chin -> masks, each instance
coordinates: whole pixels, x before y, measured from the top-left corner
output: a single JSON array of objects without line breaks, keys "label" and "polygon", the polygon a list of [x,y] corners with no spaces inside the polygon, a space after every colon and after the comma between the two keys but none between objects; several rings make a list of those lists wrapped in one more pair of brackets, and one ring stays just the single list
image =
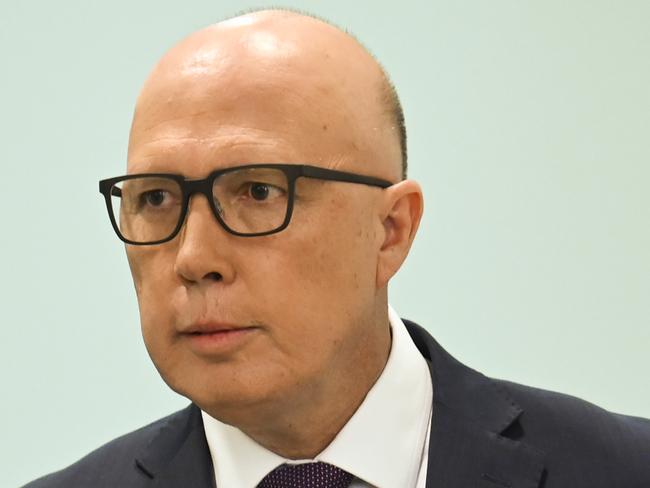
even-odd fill
[{"label": "chin", "polygon": [[172,390],[192,401],[202,410],[221,421],[230,424],[237,424],[241,419],[249,417],[262,409],[268,409],[269,405],[281,398],[282,385],[274,384],[270,378],[260,378],[257,374],[253,381],[244,382],[241,373],[234,375],[230,374],[226,380],[219,378],[219,374],[206,372],[200,375],[164,375],[163,379]]},{"label": "chin", "polygon": [[239,427],[251,426],[251,422],[257,423],[263,418],[268,416],[269,412],[273,411],[269,404],[273,402],[273,398],[237,394],[226,396],[217,396],[207,393],[204,395],[198,395],[192,400],[199,408],[220,421],[227,424]]}]

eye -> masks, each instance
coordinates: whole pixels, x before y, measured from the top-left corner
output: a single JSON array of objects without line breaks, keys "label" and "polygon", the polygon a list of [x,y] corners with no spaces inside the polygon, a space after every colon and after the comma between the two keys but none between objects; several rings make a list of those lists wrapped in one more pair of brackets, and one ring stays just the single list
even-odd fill
[{"label": "eye", "polygon": [[286,194],[285,190],[272,184],[257,181],[253,181],[246,184],[244,188],[245,194],[253,200],[258,202],[271,201],[282,197]]},{"label": "eye", "polygon": [[168,196],[168,192],[164,190],[160,189],[156,189],[141,193],[140,198],[141,204],[153,207],[160,207],[165,201]]},{"label": "eye", "polygon": [[264,183],[254,182],[250,184],[249,191],[250,196],[255,200],[262,201],[267,199],[271,190],[270,185]]}]

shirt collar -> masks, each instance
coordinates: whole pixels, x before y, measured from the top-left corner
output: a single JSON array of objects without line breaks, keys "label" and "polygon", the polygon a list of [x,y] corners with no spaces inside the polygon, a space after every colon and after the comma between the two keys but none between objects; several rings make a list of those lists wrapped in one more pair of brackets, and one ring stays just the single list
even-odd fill
[{"label": "shirt collar", "polygon": [[432,402],[432,389],[429,372],[426,362],[415,346],[399,316],[390,306],[388,312],[392,335],[392,346],[384,370],[357,410],[329,445],[313,459],[299,460],[288,460],[264,448],[235,427],[225,424],[202,412],[204,428],[214,467],[217,487],[255,488],[264,476],[281,464],[321,461],[336,465],[373,486],[380,487],[407,487],[415,485],[426,438]]}]

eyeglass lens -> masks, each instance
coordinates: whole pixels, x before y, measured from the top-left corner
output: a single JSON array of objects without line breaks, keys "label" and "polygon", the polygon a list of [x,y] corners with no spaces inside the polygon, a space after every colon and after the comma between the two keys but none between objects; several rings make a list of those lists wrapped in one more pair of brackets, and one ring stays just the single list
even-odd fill
[{"label": "eyeglass lens", "polygon": [[[270,168],[248,168],[222,174],[214,180],[212,188],[213,203],[223,223],[232,231],[243,234],[254,234],[272,231],[282,226],[287,214],[289,191],[288,178],[282,170]],[[178,182],[171,178],[151,176],[143,176],[122,181],[114,185],[111,191],[112,210],[122,236],[128,240],[139,243],[151,242],[168,239],[177,227],[182,216],[184,194]]]}]

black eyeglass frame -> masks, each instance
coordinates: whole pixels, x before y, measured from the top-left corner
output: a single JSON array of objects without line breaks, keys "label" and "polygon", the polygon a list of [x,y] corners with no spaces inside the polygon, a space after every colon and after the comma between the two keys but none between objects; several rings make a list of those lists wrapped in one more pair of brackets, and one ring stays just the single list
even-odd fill
[{"label": "black eyeglass frame", "polygon": [[[395,184],[386,180],[370,176],[302,164],[270,164],[260,163],[226,168],[213,171],[206,178],[198,179],[188,179],[181,175],[170,173],[147,173],[133,174],[110,178],[99,181],[99,191],[104,196],[112,227],[120,239],[127,244],[134,245],[153,245],[165,243],[174,239],[182,227],[186,218],[191,196],[197,193],[203,194],[207,199],[214,215],[221,226],[231,234],[242,237],[255,237],[273,234],[284,230],[289,224],[293,213],[295,189],[295,183],[298,178],[304,177],[330,181],[346,182],[386,188]],[[288,186],[286,214],[284,220],[280,226],[268,231],[256,233],[241,233],[230,228],[224,221],[221,216],[213,195],[214,181],[222,175],[235,171],[258,168],[275,169],[283,171],[287,178]],[[177,182],[182,192],[181,209],[177,226],[168,237],[156,241],[140,242],[130,240],[124,237],[120,231],[113,210],[113,206],[111,202],[111,191],[117,183],[128,180],[143,177],[162,177],[171,179]]]}]

